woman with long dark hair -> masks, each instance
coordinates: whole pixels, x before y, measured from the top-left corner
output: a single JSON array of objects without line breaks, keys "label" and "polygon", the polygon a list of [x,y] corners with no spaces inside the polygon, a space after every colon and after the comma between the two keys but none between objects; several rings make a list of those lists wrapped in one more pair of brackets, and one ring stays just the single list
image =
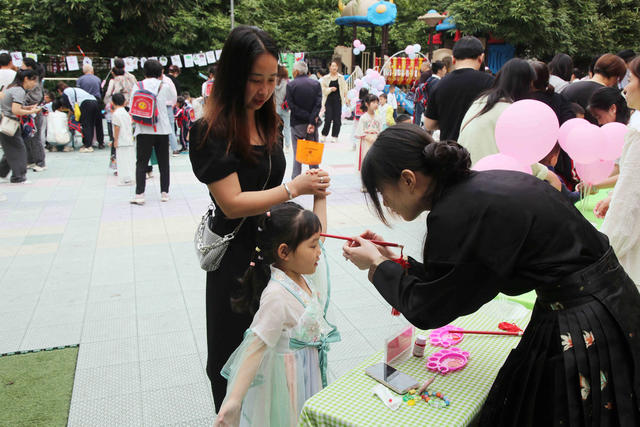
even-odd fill
[{"label": "woman with long dark hair", "polygon": [[253,317],[248,313],[235,313],[231,307],[232,290],[237,290],[236,281],[247,269],[255,251],[257,235],[257,217],[273,206],[303,194],[325,195],[329,184],[328,174],[323,171],[300,175],[290,182],[283,185],[285,165],[279,119],[274,101],[279,51],[271,36],[257,27],[240,26],[232,30],[225,42],[217,68],[213,93],[207,100],[203,119],[195,123],[190,133],[190,157],[194,173],[201,182],[207,185],[215,210],[210,229],[220,236],[233,232],[243,218],[247,218],[230,244],[218,269],[207,273],[206,303],[208,360],[207,372],[211,382],[216,410],[220,410],[226,391],[226,381],[221,374],[221,370],[234,349],[239,345]]},{"label": "woman with long dark hair", "polygon": [[480,426],[618,425],[637,426],[640,421],[640,294],[618,261],[606,237],[595,229],[563,195],[528,174],[510,171],[471,172],[469,152],[454,142],[434,142],[428,134],[413,125],[397,125],[382,132],[365,158],[362,169],[362,179],[374,208],[383,222],[385,207],[409,222],[428,211],[422,263],[408,257],[409,270],[392,261],[397,256],[386,248],[376,246],[366,239],[384,240],[382,236],[367,231],[343,247],[344,256],[362,270],[369,269],[369,279],[389,304],[397,309],[417,328],[428,329],[444,326],[460,316],[472,313],[501,293],[517,295],[536,289],[537,298],[530,321],[519,344],[510,354],[497,376],[480,416]]},{"label": "woman with long dark hair", "polygon": [[[560,125],[569,120],[576,117],[571,104],[566,97],[556,91],[554,86],[550,84],[550,78],[549,69],[546,64],[540,61],[530,61],[536,76],[532,84],[532,89],[528,97],[546,104],[553,110],[557,117]],[[565,151],[560,148],[556,165],[554,169],[556,173],[560,176],[569,190],[573,191],[577,183],[572,173],[573,165],[571,159]]]},{"label": "woman with long dark hair", "polygon": [[569,55],[562,53],[558,53],[553,57],[548,66],[548,71],[550,75],[549,81],[556,93],[560,93],[570,84],[573,72],[573,60]]},{"label": "woman with long dark hair", "polygon": [[[492,87],[481,94],[470,106],[461,123],[461,128],[458,143],[468,150],[473,164],[487,156],[499,153],[495,138],[495,128],[498,119],[511,103],[527,98],[531,90],[531,85],[536,76],[533,68],[528,61],[516,57],[506,62],[498,73]],[[559,179],[543,165],[537,163],[532,165],[532,172],[540,179],[549,181],[551,185],[560,190],[561,186]]]}]

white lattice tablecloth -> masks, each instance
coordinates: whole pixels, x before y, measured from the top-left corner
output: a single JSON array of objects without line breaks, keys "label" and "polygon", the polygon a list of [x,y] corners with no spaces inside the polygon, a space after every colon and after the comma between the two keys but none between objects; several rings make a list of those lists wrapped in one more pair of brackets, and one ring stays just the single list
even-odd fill
[{"label": "white lattice tablecloth", "polygon": [[[441,392],[450,400],[451,406],[441,409],[429,406],[423,400],[410,407],[405,403],[396,411],[389,410],[371,391],[377,382],[364,373],[365,368],[383,360],[383,352],[378,352],[307,401],[300,416],[300,426],[439,426],[449,425],[453,426],[468,425],[479,412],[500,368],[512,349],[519,343],[520,338],[510,336],[466,335],[457,347],[470,353],[468,365],[462,370],[439,376],[429,388],[430,392]],[[520,304],[498,299],[487,304],[475,313],[457,319],[451,324],[470,330],[498,330],[498,323],[505,321],[513,322],[524,329],[529,320],[531,312]],[[427,357],[441,349],[427,344],[424,358],[411,357],[396,367],[401,371],[412,376],[422,382],[435,375],[425,367]]]}]

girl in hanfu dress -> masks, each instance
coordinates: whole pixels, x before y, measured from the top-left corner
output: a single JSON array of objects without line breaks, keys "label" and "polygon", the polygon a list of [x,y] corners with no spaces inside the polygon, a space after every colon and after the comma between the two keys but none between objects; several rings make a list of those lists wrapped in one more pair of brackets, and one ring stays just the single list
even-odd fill
[{"label": "girl in hanfu dress", "polygon": [[232,305],[235,310],[255,313],[252,324],[246,332],[244,340],[232,355],[222,370],[222,374],[228,381],[227,394],[218,415],[215,426],[296,426],[304,402],[327,384],[327,352],[329,343],[339,341],[340,337],[335,326],[328,323],[325,317],[329,302],[329,275],[319,232],[326,228],[326,199],[315,196],[313,213],[292,202],[283,203],[274,207],[259,219],[258,242],[253,259],[241,283],[239,294],[232,297]]},{"label": "girl in hanfu dress", "polygon": [[362,162],[368,151],[375,141],[378,135],[382,130],[382,122],[376,113],[379,105],[379,100],[377,96],[369,93],[362,101],[362,110],[364,113],[358,122],[355,135],[360,141],[358,169],[360,171]]}]

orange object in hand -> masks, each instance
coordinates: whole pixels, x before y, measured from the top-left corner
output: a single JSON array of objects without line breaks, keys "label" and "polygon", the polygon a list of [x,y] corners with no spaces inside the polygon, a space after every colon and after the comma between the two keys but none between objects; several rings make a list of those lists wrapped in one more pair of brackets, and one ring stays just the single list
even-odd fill
[{"label": "orange object in hand", "polygon": [[302,139],[297,139],[296,161],[302,164],[313,165],[318,165],[321,163],[324,149],[324,144],[318,142]]}]

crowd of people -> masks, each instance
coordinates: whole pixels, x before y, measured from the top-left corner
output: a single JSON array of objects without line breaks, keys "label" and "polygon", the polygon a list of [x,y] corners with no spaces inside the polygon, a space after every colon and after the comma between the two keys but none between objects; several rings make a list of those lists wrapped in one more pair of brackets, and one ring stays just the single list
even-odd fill
[{"label": "crowd of people", "polygon": [[[617,214],[616,226],[627,231],[623,243],[598,231],[573,205],[578,180],[569,157],[557,146],[527,174],[509,171],[473,172],[470,167],[483,157],[497,152],[494,132],[497,119],[510,103],[533,98],[550,106],[561,122],[589,112],[600,125],[612,120],[629,121],[628,109],[638,109],[640,58],[626,63],[618,55],[604,54],[594,64],[592,76],[580,83],[567,83],[562,91],[581,93],[568,97],[549,82],[571,76],[553,74],[563,67],[516,58],[507,62],[495,77],[483,69],[484,49],[478,38],[464,37],[454,45],[451,72],[439,61],[426,68],[413,90],[420,93],[423,114],[402,117],[390,100],[393,89],[379,96],[362,89],[355,110],[362,189],[385,224],[387,209],[408,222],[427,211],[427,233],[423,262],[410,258],[397,262],[398,254],[369,242],[384,238],[367,230],[344,245],[342,255],[360,269],[368,269],[371,284],[414,325],[424,329],[442,326],[459,316],[473,312],[501,292],[513,295],[536,290],[538,297],[529,326],[498,375],[481,414],[480,425],[617,423],[635,426],[640,420],[640,343],[640,298],[633,263],[626,251],[638,251],[640,234],[635,224],[640,203],[635,159],[637,131],[629,131],[604,226]],[[212,219],[207,225],[215,236],[232,236],[226,251],[215,253],[221,263],[207,272],[207,307],[208,371],[218,417],[215,425],[295,425],[305,400],[326,385],[328,343],[340,340],[338,331],[325,317],[329,299],[321,231],[326,231],[331,178],[323,169],[295,167],[291,182],[284,182],[285,148],[302,138],[318,138],[320,111],[325,111],[321,134],[325,143],[338,136],[337,103],[347,103],[336,65],[318,83],[309,77],[305,62],[296,62],[292,82],[278,63],[276,42],[265,32],[252,26],[233,29],[224,45],[214,87],[203,118],[192,128],[190,157],[194,173],[207,188],[212,201]],[[305,210],[291,200],[303,194],[314,194],[314,211]],[[627,78],[625,104],[618,85]],[[592,91],[586,102],[583,98],[583,86]],[[429,135],[438,130],[438,140]]]},{"label": "crowd of people", "polygon": [[[206,272],[207,369],[217,413],[216,425],[295,425],[305,400],[327,386],[327,344],[340,340],[339,330],[325,317],[331,302],[322,232],[326,232],[331,176],[318,166],[304,171],[294,157],[299,138],[333,143],[341,132],[343,104],[353,103],[362,189],[383,224],[389,211],[408,222],[427,212],[423,259],[405,258],[370,241],[384,238],[366,230],[345,244],[341,254],[358,268],[369,272],[369,280],[386,301],[420,329],[441,327],[459,316],[472,313],[501,292],[514,295],[536,290],[537,299],[528,328],[496,377],[480,417],[480,425],[640,424],[640,131],[640,58],[629,51],[595,57],[588,77],[577,79],[571,57],[558,53],[549,64],[513,57],[494,76],[484,68],[484,46],[476,37],[464,36],[454,45],[451,63],[427,61],[413,89],[415,115],[402,114],[393,84],[378,95],[361,88],[358,100],[350,101],[338,60],[332,61],[325,77],[312,78],[304,61],[294,63],[292,81],[279,60],[278,46],[270,35],[257,27],[239,26],[229,33],[216,67],[202,86],[202,119],[190,114],[195,108],[188,94],[180,94],[179,69],[170,66],[168,76],[157,60],[144,62],[144,79],[137,82],[117,59],[105,95],[108,126],[122,183],[137,185],[132,203],[143,205],[150,159],[155,155],[160,171],[161,201],[169,201],[169,153],[188,152],[194,174],[211,196],[211,220],[204,224],[213,238],[215,265]],[[595,210],[605,219],[600,232],[575,208],[582,184],[570,156],[557,145],[531,168],[531,174],[511,171],[472,171],[472,166],[485,157],[499,152],[494,133],[499,116],[514,102],[531,98],[549,105],[561,124],[580,115],[598,126],[616,121],[629,126],[623,152],[612,175],[594,189],[614,188]],[[94,128],[99,149],[105,146],[100,113],[101,83],[88,66],[74,88],[60,82],[48,108],[39,107],[45,95],[37,62],[11,74],[5,57],[0,55],[2,176],[12,172],[11,182],[25,182],[28,161],[43,169],[45,160],[20,129],[11,135],[9,125],[27,116],[37,124],[39,113],[64,109],[83,126],[83,152],[92,152]],[[313,211],[306,210],[292,200],[303,195],[313,195]],[[293,176],[285,183],[286,151],[292,154]],[[137,100],[144,97],[154,108],[144,112]],[[176,119],[181,130],[179,140],[174,131]]]}]

